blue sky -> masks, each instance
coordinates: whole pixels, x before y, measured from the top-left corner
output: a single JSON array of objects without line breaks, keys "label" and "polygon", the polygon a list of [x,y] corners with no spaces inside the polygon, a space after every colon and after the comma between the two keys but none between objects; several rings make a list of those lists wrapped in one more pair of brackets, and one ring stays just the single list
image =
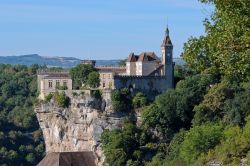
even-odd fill
[{"label": "blue sky", "polygon": [[87,0],[1,0],[0,5],[0,56],[19,55],[36,53],[43,56],[59,56],[76,57],[82,59],[118,59],[127,57],[130,52],[139,53],[143,51],[154,51],[160,57],[160,45],[162,41],[167,23],[169,24],[171,38],[174,45],[174,56],[177,57],[181,54],[184,42],[191,36],[198,36],[204,34],[203,20],[211,14],[212,8],[200,3],[196,0]]}]

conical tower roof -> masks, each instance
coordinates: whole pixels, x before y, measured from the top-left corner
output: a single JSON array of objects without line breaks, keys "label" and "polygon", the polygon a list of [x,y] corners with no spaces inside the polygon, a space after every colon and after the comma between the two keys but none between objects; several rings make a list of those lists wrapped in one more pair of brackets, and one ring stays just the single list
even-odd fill
[{"label": "conical tower roof", "polygon": [[166,47],[173,46],[169,35],[169,30],[167,26],[164,39],[162,44],[161,47]]}]

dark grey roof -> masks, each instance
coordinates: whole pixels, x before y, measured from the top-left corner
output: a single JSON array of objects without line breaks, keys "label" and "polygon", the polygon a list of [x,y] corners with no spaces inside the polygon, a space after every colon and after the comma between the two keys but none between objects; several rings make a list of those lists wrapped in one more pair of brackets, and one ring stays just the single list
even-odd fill
[{"label": "dark grey roof", "polygon": [[169,35],[169,30],[167,26],[165,37],[161,46],[162,47],[164,47],[173,46]]},{"label": "dark grey roof", "polygon": [[71,77],[69,72],[64,71],[62,72],[39,72],[38,75],[40,75],[45,76],[42,78],[46,79],[50,79],[53,78],[57,79],[55,78],[62,79],[70,79]]},{"label": "dark grey roof", "polygon": [[140,62],[145,61],[155,61],[160,62],[160,60],[156,55],[154,52],[143,52],[139,55],[136,55],[133,53],[130,54],[127,60],[127,62],[133,62],[142,61]]},{"label": "dark grey roof", "polygon": [[126,67],[96,67],[97,70],[101,72],[110,72],[118,74],[122,73],[126,73]]},{"label": "dark grey roof", "polygon": [[166,36],[163,41],[162,45],[160,46],[164,47],[169,46],[173,46],[171,40],[169,36]]}]

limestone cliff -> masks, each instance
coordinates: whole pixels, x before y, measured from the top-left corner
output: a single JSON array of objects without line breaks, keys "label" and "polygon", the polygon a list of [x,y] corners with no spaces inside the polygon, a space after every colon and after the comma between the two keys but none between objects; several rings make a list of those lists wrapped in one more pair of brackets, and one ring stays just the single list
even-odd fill
[{"label": "limestone cliff", "polygon": [[102,99],[98,99],[91,97],[90,93],[84,93],[84,95],[74,96],[71,93],[73,92],[67,92],[67,94],[71,100],[71,105],[67,108],[61,108],[57,106],[53,99],[48,103],[42,103],[36,106],[35,110],[39,124],[42,130],[46,146],[46,153],[55,152],[74,152],[89,151],[93,151],[98,159],[100,165],[104,159],[102,153],[100,145],[100,136],[104,129],[113,129],[121,126],[122,118],[126,115],[119,113],[113,113],[111,107],[110,97],[110,93],[108,92],[104,94]]}]

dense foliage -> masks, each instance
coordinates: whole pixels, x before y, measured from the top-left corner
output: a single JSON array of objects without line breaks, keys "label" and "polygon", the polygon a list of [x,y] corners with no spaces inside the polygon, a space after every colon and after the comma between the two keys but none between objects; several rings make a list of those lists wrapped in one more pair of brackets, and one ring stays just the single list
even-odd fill
[{"label": "dense foliage", "polygon": [[89,73],[87,80],[87,84],[92,88],[98,88],[100,85],[100,80],[99,73],[95,71],[91,71],[93,72]]},{"label": "dense foliage", "polygon": [[147,97],[141,92],[139,92],[133,97],[132,102],[134,108],[140,108],[146,106],[147,102]]},{"label": "dense foliage", "polygon": [[[83,85],[87,86],[86,85],[92,86],[93,80],[96,80],[96,72],[95,74],[91,73],[96,71],[96,69],[91,65],[84,64],[80,64],[70,70],[70,74],[73,81],[73,89],[80,89]],[[90,72],[92,76],[90,78],[89,76]],[[97,84],[94,84],[94,86],[97,86]],[[97,81],[96,83],[98,83]]]},{"label": "dense foliage", "polygon": [[112,105],[114,110],[117,111],[123,112],[127,112],[131,109],[132,105],[131,96],[130,91],[126,88],[119,90],[114,90],[111,95]]},{"label": "dense foliage", "polygon": [[[126,165],[171,166],[175,165],[182,166],[187,166],[192,165],[196,166],[213,164],[222,165],[250,165],[250,159],[250,69],[250,0],[235,1],[227,0],[223,1],[215,0],[201,0],[202,3],[210,3],[214,5],[215,10],[210,19],[205,20],[206,35],[196,38],[192,38],[185,44],[183,56],[187,66],[183,67],[178,66],[175,70],[175,77],[178,82],[175,89],[170,90],[160,95],[148,106],[140,105],[142,95],[138,94],[132,101],[134,108],[138,105],[143,106],[141,119],[141,123],[134,124],[130,123],[130,131],[126,125],[122,129],[111,131],[104,131],[102,140],[104,152],[107,157],[105,161],[111,165]],[[113,103],[122,111],[127,105],[123,102],[122,94],[117,91],[113,97],[118,100]]]},{"label": "dense foliage", "polygon": [[64,108],[69,107],[70,103],[70,99],[64,92],[58,93],[60,92],[56,92],[55,94],[54,92],[54,98],[56,103],[59,107],[63,107]]},{"label": "dense foliage", "polygon": [[198,72],[211,72],[220,74],[228,79],[234,80],[245,81],[250,80],[249,72],[250,72],[250,6],[250,0],[237,0],[233,1],[227,0],[222,1],[216,0],[199,0],[205,3],[211,3],[215,6],[215,10],[213,14],[210,19],[206,19],[204,24],[205,24],[206,35],[202,36],[198,38],[192,38],[185,44],[184,48],[184,52],[183,56],[188,65],[193,69]]},{"label": "dense foliage", "polygon": [[37,88],[36,79],[36,71],[39,66],[33,65],[29,68],[25,66],[19,65],[14,66],[6,65],[0,65],[0,165],[5,165],[18,166],[22,165],[25,166],[34,165],[39,162],[42,158],[44,154],[44,145],[41,139],[41,130],[39,130],[39,126],[33,109],[33,103],[36,99]]}]

